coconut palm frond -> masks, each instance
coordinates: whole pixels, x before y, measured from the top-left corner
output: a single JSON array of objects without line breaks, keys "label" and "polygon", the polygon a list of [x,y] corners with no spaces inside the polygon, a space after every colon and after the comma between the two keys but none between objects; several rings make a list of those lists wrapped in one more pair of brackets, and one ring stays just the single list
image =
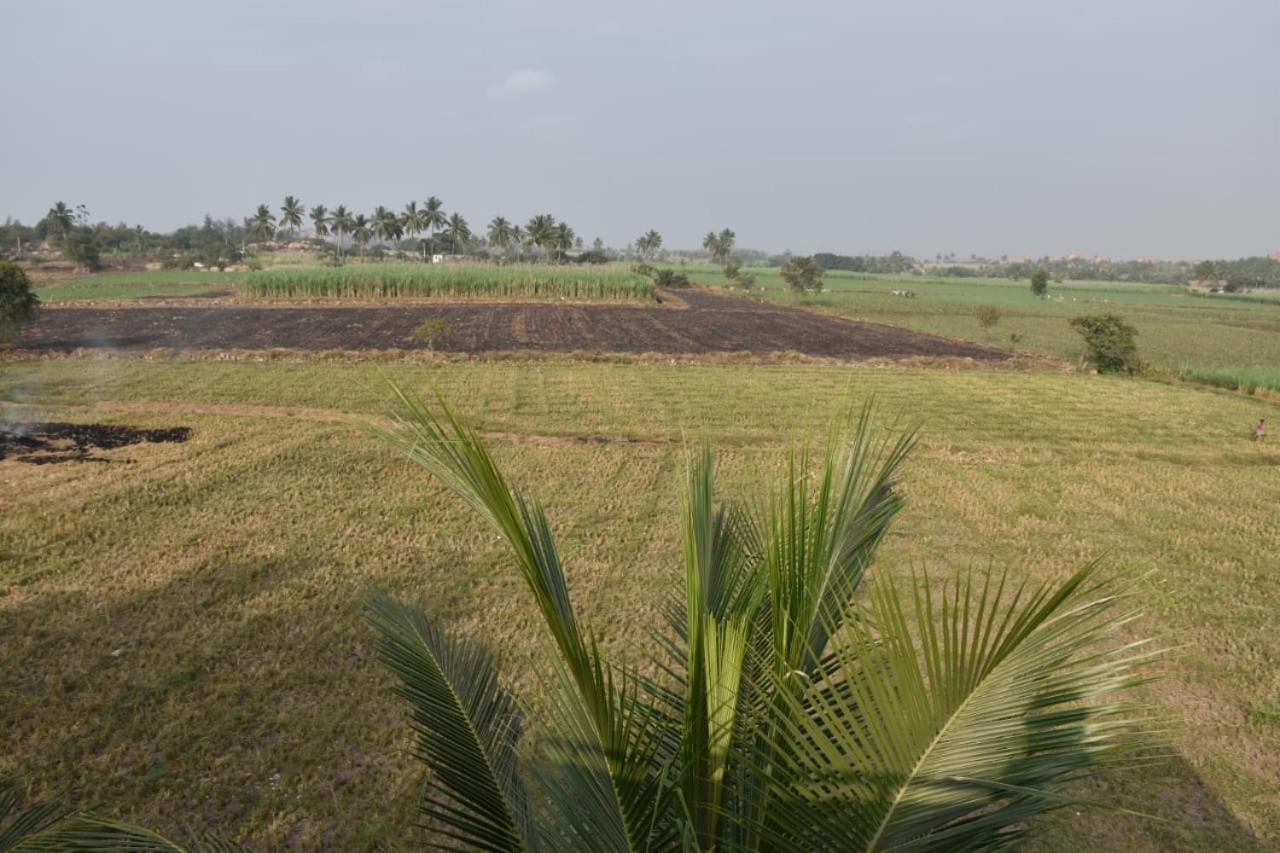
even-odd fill
[{"label": "coconut palm frond", "polygon": [[514,698],[499,685],[495,668],[482,646],[452,637],[431,624],[420,611],[375,591],[367,597],[366,618],[379,635],[378,652],[383,662],[400,680],[395,692],[411,704],[416,754],[432,771],[418,808],[434,832],[472,849],[499,851],[538,850],[539,840],[525,787],[518,771],[517,749],[523,723]]},{"label": "coconut palm frond", "polygon": [[20,850],[24,841],[28,842],[42,832],[58,824],[72,814],[72,810],[60,804],[51,802],[36,803],[24,806],[17,787],[11,780],[0,780],[0,851]]},{"label": "coconut palm frond", "polygon": [[914,432],[903,433],[893,440],[877,439],[871,425],[871,404],[862,413],[851,440],[846,441],[837,431],[830,437],[827,454],[815,485],[811,485],[807,454],[792,458],[785,484],[771,502],[765,551],[773,616],[772,630],[779,660],[789,669],[813,675],[831,632],[840,628],[879,543],[904,502],[896,486],[897,472],[915,444]]},{"label": "coconut palm frond", "polygon": [[588,673],[590,666],[588,651],[571,604],[560,560],[543,510],[511,489],[478,434],[461,423],[441,400],[439,418],[419,397],[392,386],[404,407],[393,430],[374,430],[457,495],[496,530],[514,551],[523,575],[560,650],[576,675]]},{"label": "coconut palm frond", "polygon": [[546,841],[550,849],[613,851],[670,849],[679,831],[673,807],[679,792],[675,786],[674,757],[678,743],[679,717],[649,694],[643,681],[632,671],[620,667],[600,671],[601,693],[610,698],[609,730],[600,732],[599,712],[591,704],[562,660],[553,655],[551,676],[543,679],[550,702],[549,733],[544,740],[538,774],[548,813]]},{"label": "coconut palm frond", "polygon": [[705,444],[690,469],[682,519],[686,598],[683,631],[676,625],[676,636],[681,638],[686,651],[681,762],[683,798],[701,846],[714,846],[730,773],[730,759],[751,632],[765,589],[759,563],[751,559],[749,528],[740,514],[715,502],[713,453]]},{"label": "coconut palm frond", "polygon": [[987,576],[976,586],[970,577],[939,596],[923,578],[913,585],[914,616],[908,618],[900,595],[888,584],[877,584],[870,595],[870,621],[852,621],[833,638],[832,653],[844,690],[778,691],[792,706],[780,727],[774,753],[779,757],[768,827],[776,842],[816,850],[880,850],[987,849],[1013,842],[1033,816],[1075,801],[1062,787],[1088,769],[1132,753],[1145,724],[1140,710],[1118,696],[1141,682],[1134,668],[1154,655],[1140,643],[1117,643],[1115,633],[1135,615],[1122,605],[1126,597],[1089,564],[1063,582],[1009,592],[1006,576]]},{"label": "coconut palm frond", "polygon": [[0,837],[0,851],[13,851],[17,853],[105,853],[245,853],[250,853],[249,847],[210,836],[204,836],[182,843],[174,842],[155,832],[130,824],[96,818],[90,815],[76,813],[64,817],[51,825],[20,838],[10,846],[5,847],[8,837]]},{"label": "coconut palm frond", "polygon": [[575,749],[597,751],[606,761],[610,784],[606,792],[616,820],[634,847],[646,847],[658,783],[655,763],[669,737],[658,726],[665,719],[651,699],[641,701],[639,680],[607,663],[593,640],[580,630],[548,521],[541,508],[510,488],[478,434],[464,426],[441,401],[439,417],[417,397],[396,389],[404,408],[395,429],[378,432],[467,503],[509,543],[560,653],[555,666],[562,666],[573,684],[572,694],[561,697],[566,711],[560,715]]}]

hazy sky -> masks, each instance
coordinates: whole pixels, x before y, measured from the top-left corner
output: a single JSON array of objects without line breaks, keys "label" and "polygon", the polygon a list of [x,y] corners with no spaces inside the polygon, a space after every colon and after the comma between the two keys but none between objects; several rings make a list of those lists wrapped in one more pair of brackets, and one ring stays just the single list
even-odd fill
[{"label": "hazy sky", "polygon": [[588,2],[101,2],[0,0],[3,127],[0,131],[0,214],[36,221],[56,198],[88,205],[94,219],[124,220],[166,230],[213,215],[244,217],[261,201],[277,206],[282,195],[365,210],[438,195],[478,230],[497,212],[519,221],[544,210],[570,222],[582,236],[620,246],[652,226],[674,247],[695,247],[706,230],[733,227],[740,246],[797,251],[1023,254],[1098,253],[1114,256],[1220,257],[1280,251],[1280,3],[1275,0],[1048,2]]}]

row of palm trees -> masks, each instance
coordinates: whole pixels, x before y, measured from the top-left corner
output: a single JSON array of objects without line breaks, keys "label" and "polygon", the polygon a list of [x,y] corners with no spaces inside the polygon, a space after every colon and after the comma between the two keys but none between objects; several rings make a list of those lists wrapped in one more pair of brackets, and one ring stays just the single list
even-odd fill
[{"label": "row of palm trees", "polygon": [[[424,258],[429,247],[435,249],[437,236],[442,236],[455,254],[461,254],[474,235],[465,217],[458,213],[446,214],[440,199],[433,195],[420,205],[415,201],[409,202],[400,213],[379,205],[371,215],[350,212],[343,204],[331,210],[324,205],[313,206],[308,213],[297,197],[290,195],[283,200],[278,221],[268,205],[262,203],[246,222],[258,239],[269,240],[282,232],[295,233],[302,227],[304,216],[310,218],[316,238],[335,237],[340,257],[347,236],[361,249],[377,238],[393,245],[406,238],[414,239],[424,232],[430,236],[421,242]],[[573,228],[549,214],[537,214],[522,227],[501,216],[495,216],[487,227],[485,238],[489,244],[504,252],[529,248],[553,254],[557,260],[581,242]]]}]

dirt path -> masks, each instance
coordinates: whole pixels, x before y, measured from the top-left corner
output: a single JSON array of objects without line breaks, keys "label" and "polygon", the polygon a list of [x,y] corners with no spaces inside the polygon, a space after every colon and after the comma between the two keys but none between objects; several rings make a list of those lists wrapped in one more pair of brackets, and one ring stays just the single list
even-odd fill
[{"label": "dirt path", "polygon": [[379,350],[428,348],[411,334],[424,319],[443,316],[450,330],[449,337],[434,344],[436,350],[469,353],[522,350],[685,354],[794,351],[807,355],[855,360],[869,358],[954,357],[1001,361],[1011,355],[1005,351],[894,327],[848,320],[791,307],[699,291],[681,292],[688,309],[590,304],[571,305],[515,303],[318,307],[205,306],[94,308],[57,308],[40,311],[21,337],[21,347],[38,351],[68,351],[80,348],[206,350],[222,349]]}]

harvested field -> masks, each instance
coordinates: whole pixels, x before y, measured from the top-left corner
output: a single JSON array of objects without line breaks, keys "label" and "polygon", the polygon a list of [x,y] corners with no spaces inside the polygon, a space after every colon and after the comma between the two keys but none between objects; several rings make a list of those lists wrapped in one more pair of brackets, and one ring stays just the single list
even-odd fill
[{"label": "harvested field", "polygon": [[429,348],[427,341],[414,337],[413,332],[426,319],[441,317],[447,325],[447,333],[430,342],[435,350],[470,353],[522,350],[691,354],[794,351],[806,355],[850,359],[930,356],[1001,360],[1010,356],[1006,351],[893,327],[854,321],[781,305],[763,303],[701,291],[682,292],[687,308],[579,304],[553,305],[503,303],[394,306],[295,307],[205,306],[104,308],[61,308],[41,311],[23,334],[22,347],[39,351],[68,351],[80,348],[207,350],[215,349],[387,350]]}]

